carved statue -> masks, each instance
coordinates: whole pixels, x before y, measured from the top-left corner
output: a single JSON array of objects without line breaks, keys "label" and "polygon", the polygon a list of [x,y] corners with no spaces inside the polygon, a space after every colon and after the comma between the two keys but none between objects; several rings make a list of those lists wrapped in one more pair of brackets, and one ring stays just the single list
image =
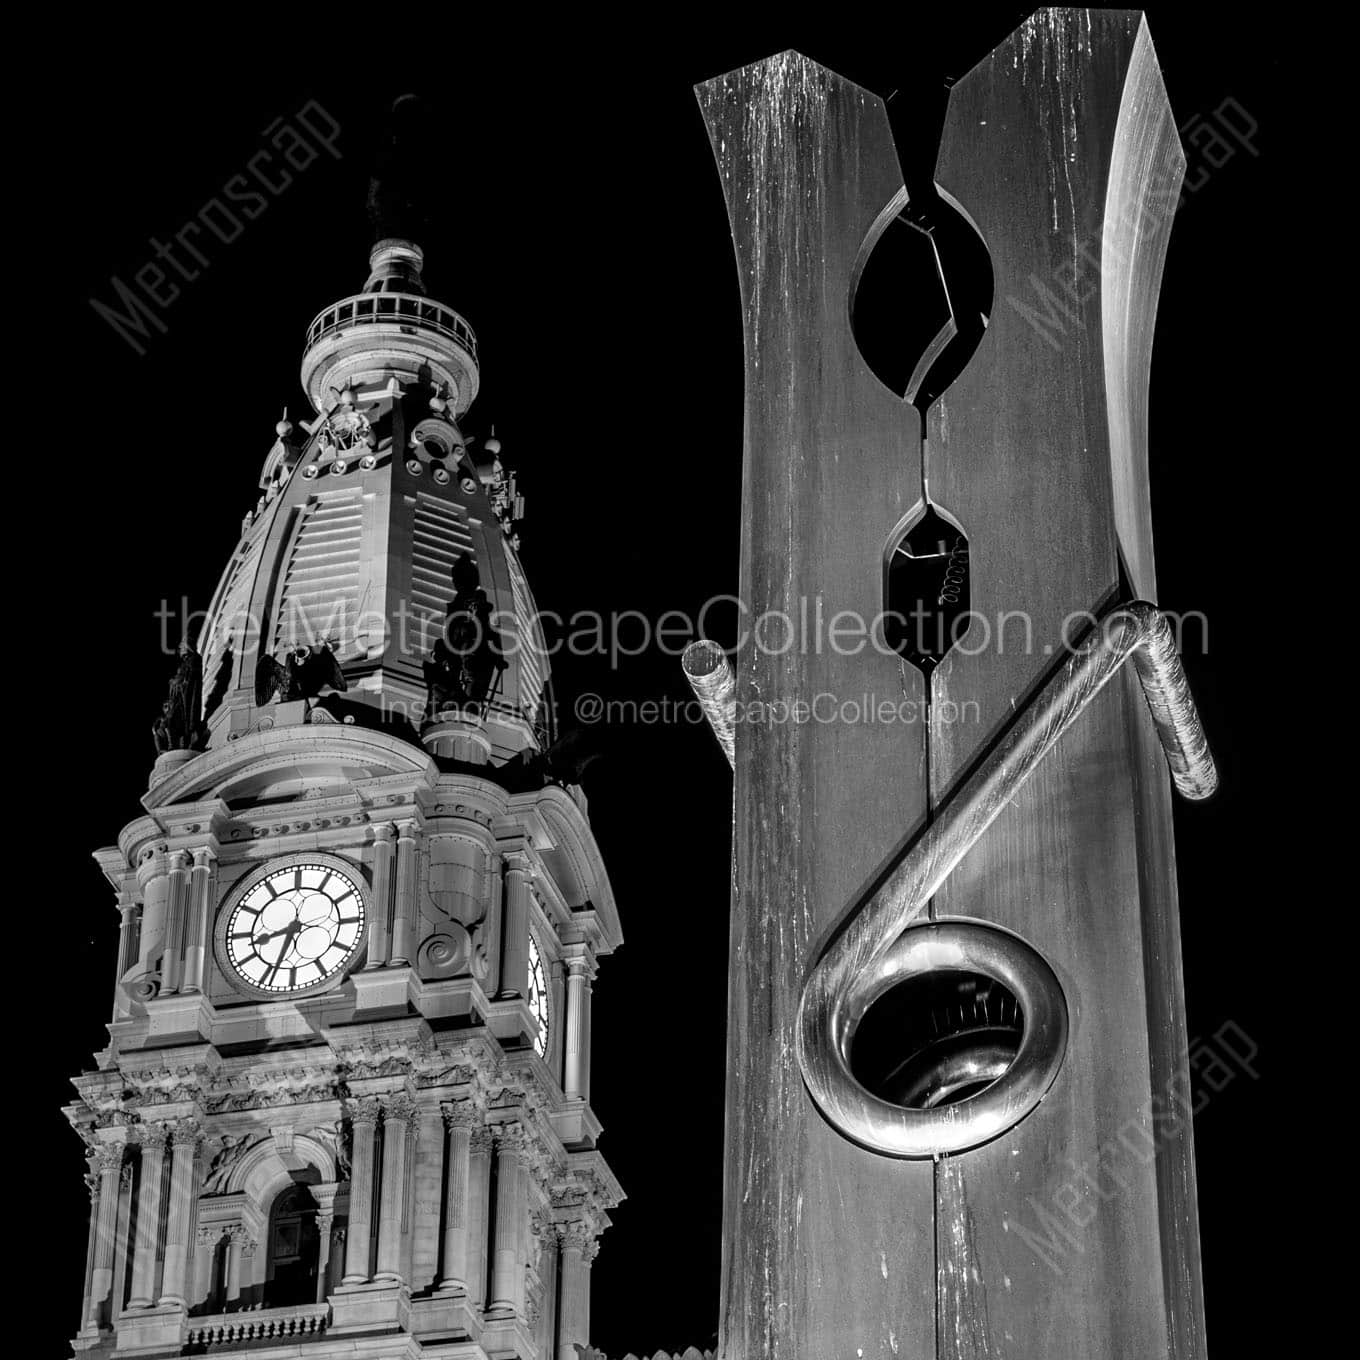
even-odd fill
[{"label": "carved statue", "polygon": [[345,691],[348,687],[331,641],[325,641],[316,649],[304,644],[292,647],[283,663],[268,655],[262,655],[257,666],[255,688],[256,705],[262,707],[277,698],[284,702],[315,697],[327,689]]},{"label": "carved statue", "polygon": [[239,1137],[223,1134],[221,1148],[212,1159],[204,1183],[204,1193],[217,1193],[221,1191],[236,1164],[255,1140],[246,1134]]},{"label": "carved statue", "polygon": [[447,708],[481,708],[491,694],[493,677],[498,680],[507,665],[500,635],[492,621],[492,608],[485,591],[481,588],[478,570],[470,554],[456,558],[451,572],[456,594],[447,609],[443,630],[422,666],[428,689],[426,715],[429,720]]},{"label": "carved statue", "polygon": [[502,767],[507,786],[515,792],[541,788],[546,783],[565,785],[580,784],[585,770],[603,755],[598,748],[598,732],[572,727],[543,750],[524,749]]},{"label": "carved statue", "polygon": [[153,734],[157,751],[161,753],[173,750],[192,750],[199,746],[203,737],[202,706],[202,662],[196,650],[185,640],[179,644],[177,669],[170,681],[168,695],[162,706],[161,714],[153,725]]}]

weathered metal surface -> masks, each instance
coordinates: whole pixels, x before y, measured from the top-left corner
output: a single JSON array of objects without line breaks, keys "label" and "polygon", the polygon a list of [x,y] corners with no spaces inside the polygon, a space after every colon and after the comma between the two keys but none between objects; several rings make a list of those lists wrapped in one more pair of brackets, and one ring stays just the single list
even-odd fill
[{"label": "weathered metal surface", "polygon": [[[973,638],[935,673],[935,705],[976,703],[980,721],[932,728],[931,789],[941,799],[1035,689],[1080,611],[1098,612],[1121,591],[1120,557],[1133,590],[1155,600],[1143,416],[1156,299],[1183,163],[1146,26],[1135,12],[1043,10],[952,89],[936,182],[972,219],[991,253],[996,293],[987,335],[967,368],[930,411],[927,432],[928,485],[969,534],[975,611],[995,631],[1012,610],[1005,646]],[[934,916],[978,918],[1014,931],[1045,955],[1062,980],[1072,1021],[1066,1062],[1044,1103],[1011,1135],[947,1163],[937,1177],[939,1356],[962,1360],[1002,1353],[1053,1360],[1203,1355],[1192,1163],[1185,1136],[1164,1137],[1157,1116],[1185,1062],[1167,776],[1149,762],[1157,742],[1133,677],[1126,672],[1105,690],[933,900]]]},{"label": "weathered metal surface", "polygon": [[[1048,960],[1068,1003],[1067,1055],[1045,1100],[1013,1131],[938,1164],[890,1158],[857,1146],[820,1118],[795,1062],[797,1007],[807,973],[842,923],[1004,731],[1061,657],[1075,618],[1099,615],[1132,587],[1155,600],[1144,444],[1147,370],[1158,284],[1182,163],[1150,43],[1137,14],[1057,10],[1038,13],[953,89],[936,176],[943,192],[971,216],[991,254],[996,286],[990,328],[962,377],[931,407],[923,456],[915,416],[870,377],[849,331],[852,279],[887,218],[904,204],[894,151],[880,101],[796,54],[786,54],[699,87],[727,198],[742,290],[747,386],[741,595],[751,621],[777,609],[798,625],[848,609],[872,619],[882,607],[884,547],[925,488],[968,537],[975,617],[993,632],[948,655],[933,675],[931,723],[752,721],[748,705],[855,696],[920,700],[919,673],[870,647],[856,653],[816,645],[740,650],[736,680],[744,719],[737,729],[721,1352],[726,1360],[863,1355],[968,1360],[1001,1355],[1049,1360],[1203,1356],[1192,1160],[1185,1127],[1158,1119],[1187,1073],[1166,762],[1135,678],[1124,668],[996,819],[929,904],[931,917],[979,920],[1016,933]],[[1196,752],[1166,752],[1191,768]]]},{"label": "weathered metal surface", "polygon": [[873,620],[882,609],[883,544],[920,495],[919,424],[913,410],[884,390],[861,360],[851,331],[849,304],[856,261],[879,216],[903,187],[882,101],[796,53],[786,53],[709,82],[697,90],[727,197],[741,286],[747,389],[740,586],[748,630],[765,611],[779,611],[809,637],[781,650],[783,624],[769,624],[769,651],[748,644],[738,654],[734,850],[720,1353],[728,1360],[772,1360],[932,1354],[934,1332],[932,1170],[869,1157],[826,1124],[806,1095],[794,1052],[797,1007],[808,961],[842,905],[856,899],[866,876],[926,814],[925,734],[921,722],[796,721],[775,708],[764,722],[750,705],[814,700],[921,699],[920,677],[871,647],[854,656],[840,654],[826,642],[830,620],[843,609]]},{"label": "weathered metal surface", "polygon": [[705,717],[709,723],[730,766],[735,766],[735,736],[736,708],[735,675],[722,649],[711,640],[701,639],[688,645],[682,656],[682,667]]}]

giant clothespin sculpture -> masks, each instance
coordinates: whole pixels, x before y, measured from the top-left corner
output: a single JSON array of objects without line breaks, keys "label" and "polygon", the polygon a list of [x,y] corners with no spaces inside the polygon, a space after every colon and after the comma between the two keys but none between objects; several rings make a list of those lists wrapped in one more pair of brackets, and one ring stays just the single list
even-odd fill
[{"label": "giant clothespin sculpture", "polygon": [[[770,619],[737,650],[733,694],[712,649],[694,654],[699,687],[736,751],[721,1355],[726,1359],[1075,1360],[1205,1355],[1168,767],[1180,793],[1204,798],[1216,779],[1155,585],[1146,457],[1148,371],[1157,294],[1184,162],[1147,28],[1137,12],[1042,10],[952,88],[935,177],[942,197],[970,219],[990,258],[995,297],[985,338],[925,416],[877,379],[854,334],[855,290],[885,229],[910,207],[886,110],[880,98],[792,51],[698,87],[726,195],[743,301],[747,373],[740,594],[748,625]],[[944,613],[954,631],[941,647],[904,641],[904,627],[935,627]]]}]

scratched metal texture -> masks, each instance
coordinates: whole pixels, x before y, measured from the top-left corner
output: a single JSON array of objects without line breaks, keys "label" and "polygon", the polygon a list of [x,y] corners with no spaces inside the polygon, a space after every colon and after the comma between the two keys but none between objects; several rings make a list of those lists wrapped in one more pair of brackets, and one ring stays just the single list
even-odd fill
[{"label": "scratched metal texture", "polygon": [[[970,535],[974,608],[994,631],[989,647],[972,638],[936,671],[934,703],[976,704],[976,721],[932,724],[931,787],[940,798],[1032,691],[1062,649],[1065,622],[1080,611],[1097,611],[1120,590],[1119,559],[1136,594],[1155,600],[1146,452],[1147,382],[1156,300],[1184,162],[1146,25],[1137,12],[1042,9],[952,89],[936,182],[970,217],[990,250],[996,288],[989,330],[968,368],[929,412],[926,462],[930,489]],[[1045,954],[1065,988],[1071,1025],[1067,1060],[1046,1100],[1011,1134],[941,1165],[937,1180],[939,1360],[1010,1356],[1070,1360],[1163,1356],[1196,1360],[1204,1354],[1192,1153],[1187,1130],[1157,1116],[1185,1067],[1184,1013],[1167,773],[1135,677],[1127,672],[1100,696],[933,901],[935,916],[979,918],[1012,930]],[[1007,610],[1028,621],[1030,642],[1017,621],[1000,651],[994,630]]]},{"label": "scratched metal texture", "polygon": [[[931,1355],[934,1343],[931,1166],[869,1157],[824,1123],[805,1093],[795,1053],[795,1021],[805,973],[819,941],[874,869],[920,822],[926,810],[925,732],[918,723],[743,723],[737,724],[720,1352],[726,1360],[797,1360]],[[880,386],[860,357],[849,326],[852,275],[875,220],[903,188],[886,114],[878,98],[795,53],[785,53],[697,88],[725,191],[740,277],[746,372],[741,595],[755,619],[769,609],[812,621],[849,609],[870,620],[881,611],[884,544],[920,495],[919,424],[914,411]],[[849,657],[814,645],[778,654],[746,646],[737,657],[737,691],[745,712],[753,701],[922,697],[918,674],[872,649]]]},{"label": "scratched metal texture", "polygon": [[[720,1352],[725,1360],[850,1358],[1076,1360],[1154,1356],[1199,1360],[1204,1351],[1192,1156],[1187,1135],[1153,1119],[1155,1102],[1185,1077],[1185,1036],[1167,773],[1133,674],[1112,683],[934,900],[933,915],[972,917],[1015,930],[1048,957],[1064,985],[1073,1024],[1068,1059],[1048,1099],[1023,1124],[984,1148],[932,1165],[881,1157],[852,1145],[822,1121],[803,1088],[794,1054],[794,1020],[807,969],[848,906],[976,757],[1056,660],[1067,615],[1106,606],[1119,589],[1119,557],[1137,594],[1155,600],[1145,444],[1148,364],[1161,266],[1183,163],[1147,32],[1136,13],[1050,10],[1038,13],[953,89],[937,173],[940,187],[970,215],[990,249],[997,288],[990,328],[970,366],[930,412],[924,468],[916,416],[871,377],[848,326],[853,276],[903,189],[881,101],[793,52],[698,87],[726,197],[741,287],[746,373],[741,594],[753,618],[774,609],[795,621],[848,609],[872,618],[882,606],[883,548],[916,503],[924,472],[933,498],[970,536],[974,608],[987,618],[1018,609],[1031,619],[1032,646],[952,655],[933,677],[936,719],[947,699],[976,719],[920,724],[737,724]],[[869,695],[920,698],[918,673],[868,649],[856,657],[796,647],[777,655],[746,646],[737,661],[739,703]],[[1099,1195],[1079,1176],[1105,1160],[1123,1180],[1117,1195]]]}]

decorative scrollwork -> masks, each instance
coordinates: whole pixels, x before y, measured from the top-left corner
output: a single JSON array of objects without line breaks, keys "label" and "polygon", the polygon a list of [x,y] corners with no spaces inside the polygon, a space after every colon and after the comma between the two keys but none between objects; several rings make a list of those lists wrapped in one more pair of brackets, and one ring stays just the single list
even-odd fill
[{"label": "decorative scrollwork", "polygon": [[418,949],[418,974],[423,978],[448,978],[467,972],[471,957],[471,942],[467,930],[457,922],[449,921],[440,930],[426,937]]},{"label": "decorative scrollwork", "polygon": [[124,1145],[121,1141],[103,1142],[92,1155],[92,1160],[96,1162],[100,1172],[116,1169],[121,1169],[123,1165]]},{"label": "decorative scrollwork", "polygon": [[477,1121],[478,1111],[472,1100],[460,1100],[441,1104],[441,1109],[446,1129],[471,1129]]},{"label": "decorative scrollwork", "polygon": [[381,1104],[377,1097],[369,1096],[362,1096],[350,1102],[348,1111],[352,1124],[373,1124],[377,1122],[381,1109]]},{"label": "decorative scrollwork", "polygon": [[162,984],[162,975],[156,971],[148,971],[132,979],[124,985],[129,996],[133,1001],[144,1004],[159,996]]},{"label": "decorative scrollwork", "polygon": [[397,1121],[409,1122],[415,1118],[418,1113],[418,1106],[414,1098],[406,1092],[399,1092],[383,1098],[384,1117],[388,1122]]}]

